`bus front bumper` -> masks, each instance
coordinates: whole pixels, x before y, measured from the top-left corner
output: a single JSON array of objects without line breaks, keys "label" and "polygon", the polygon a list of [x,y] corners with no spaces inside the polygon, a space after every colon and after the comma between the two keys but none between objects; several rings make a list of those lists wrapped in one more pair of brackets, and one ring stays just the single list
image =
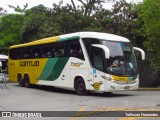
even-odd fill
[{"label": "bus front bumper", "polygon": [[107,81],[104,89],[105,92],[110,92],[119,91],[134,90],[138,89],[139,85],[139,80],[138,79],[133,82],[131,83],[122,83],[118,82],[120,83],[116,82],[118,83],[111,81]]}]

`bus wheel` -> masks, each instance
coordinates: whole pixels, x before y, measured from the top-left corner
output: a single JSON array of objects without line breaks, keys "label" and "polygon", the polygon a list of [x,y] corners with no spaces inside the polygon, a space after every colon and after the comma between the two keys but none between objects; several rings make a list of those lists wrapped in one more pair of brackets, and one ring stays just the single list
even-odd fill
[{"label": "bus wheel", "polygon": [[86,89],[84,80],[82,78],[78,78],[75,82],[75,90],[78,95],[85,95],[89,93],[88,89],[87,91]]},{"label": "bus wheel", "polygon": [[22,75],[19,74],[17,78],[17,80],[19,84],[20,87],[24,87],[24,80],[22,79]]},{"label": "bus wheel", "polygon": [[25,87],[30,88],[31,87],[30,80],[29,76],[27,75],[25,75],[24,79],[24,83]]}]

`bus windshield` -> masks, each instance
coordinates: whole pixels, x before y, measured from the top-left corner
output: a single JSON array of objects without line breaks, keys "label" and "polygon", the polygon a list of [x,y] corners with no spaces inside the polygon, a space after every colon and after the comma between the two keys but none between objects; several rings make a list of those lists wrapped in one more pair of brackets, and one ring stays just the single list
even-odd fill
[{"label": "bus windshield", "polygon": [[110,51],[110,57],[108,61],[107,59],[107,72],[109,72],[111,74],[127,76],[132,76],[136,74],[137,74],[137,65],[135,56],[133,48],[129,42],[118,42],[106,41],[102,41],[102,44],[108,47]]}]

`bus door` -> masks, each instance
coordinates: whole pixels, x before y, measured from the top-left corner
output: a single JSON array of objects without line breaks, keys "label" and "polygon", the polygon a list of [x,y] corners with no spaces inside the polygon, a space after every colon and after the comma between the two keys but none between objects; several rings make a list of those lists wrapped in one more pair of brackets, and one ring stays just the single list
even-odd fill
[{"label": "bus door", "polygon": [[103,78],[104,76],[104,72],[103,72],[105,68],[104,69],[105,64],[104,66],[104,59],[105,61],[104,56],[104,52],[101,48],[93,47],[92,48],[92,53],[91,58],[92,66],[95,68],[92,70],[93,76],[93,85],[92,85],[95,91],[96,90],[104,90],[104,78]]}]

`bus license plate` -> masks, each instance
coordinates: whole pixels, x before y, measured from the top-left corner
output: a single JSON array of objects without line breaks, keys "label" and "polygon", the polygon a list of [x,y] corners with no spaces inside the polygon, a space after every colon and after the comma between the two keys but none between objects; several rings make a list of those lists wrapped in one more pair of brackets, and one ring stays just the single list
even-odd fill
[{"label": "bus license plate", "polygon": [[130,89],[130,86],[126,86],[125,85],[124,90],[126,90]]}]

